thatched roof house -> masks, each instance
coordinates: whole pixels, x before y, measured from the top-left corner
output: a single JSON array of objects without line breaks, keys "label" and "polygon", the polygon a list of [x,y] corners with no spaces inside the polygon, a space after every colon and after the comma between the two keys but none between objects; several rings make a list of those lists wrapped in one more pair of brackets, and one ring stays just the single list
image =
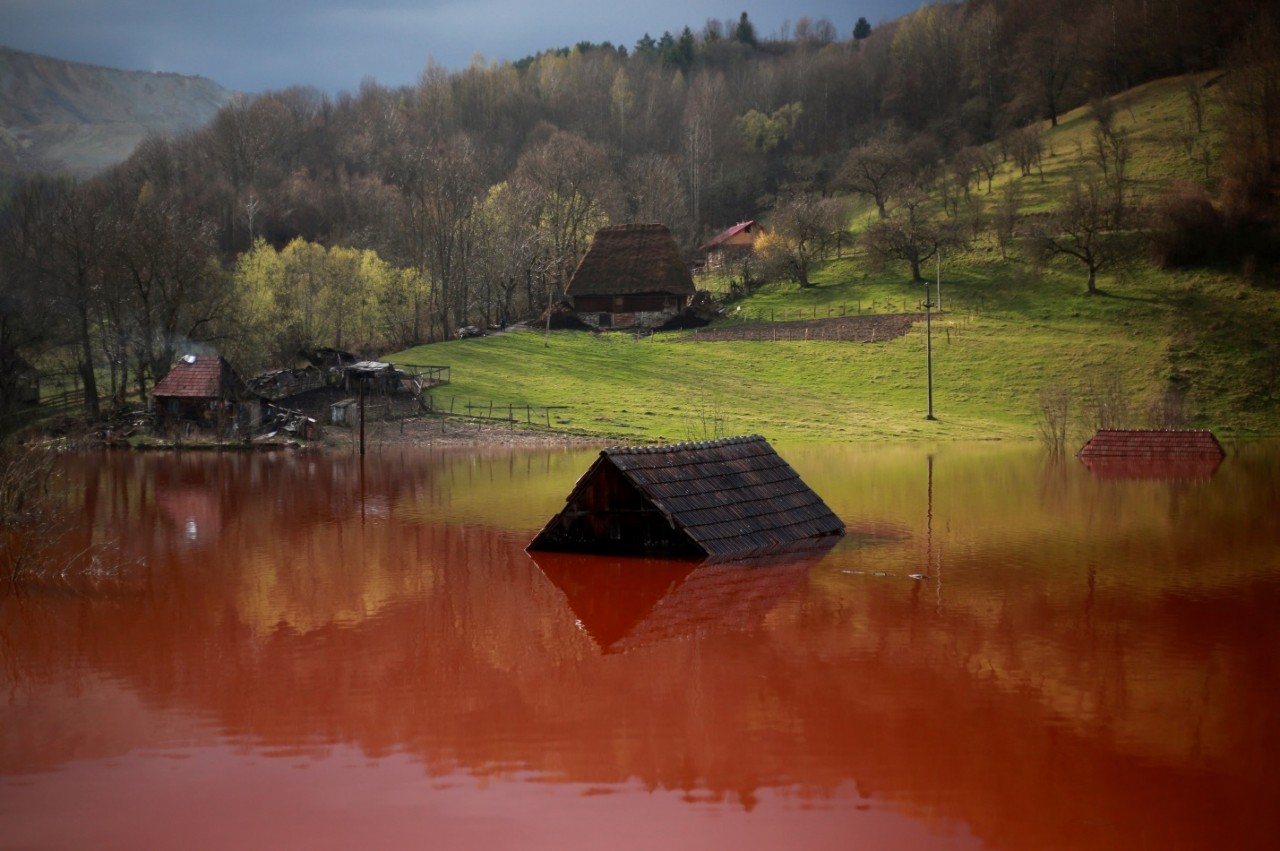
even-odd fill
[{"label": "thatched roof house", "polygon": [[1209,430],[1138,430],[1104,429],[1098,431],[1077,454],[1086,467],[1102,478],[1194,479],[1212,477],[1226,453],[1215,436]]},{"label": "thatched roof house", "polygon": [[597,230],[590,248],[577,267],[565,291],[580,319],[595,327],[658,326],[688,305],[695,291],[690,272],[670,231],[662,224],[626,224]]},{"label": "thatched roof house", "polygon": [[726,560],[803,547],[807,543],[844,535],[844,525],[761,436],[755,435],[707,442],[660,446],[606,448],[575,486],[564,507],[531,542],[528,549],[636,554],[661,552]]}]

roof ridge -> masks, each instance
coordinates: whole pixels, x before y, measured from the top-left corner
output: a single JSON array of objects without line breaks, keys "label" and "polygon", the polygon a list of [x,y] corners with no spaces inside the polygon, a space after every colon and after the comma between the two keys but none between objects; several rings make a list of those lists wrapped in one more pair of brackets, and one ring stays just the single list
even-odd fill
[{"label": "roof ridge", "polygon": [[753,434],[696,442],[686,442],[640,446],[628,446],[606,447],[601,453],[611,455],[654,454],[671,452],[718,448],[735,445],[743,445],[760,442],[766,442],[764,437],[758,434]]}]

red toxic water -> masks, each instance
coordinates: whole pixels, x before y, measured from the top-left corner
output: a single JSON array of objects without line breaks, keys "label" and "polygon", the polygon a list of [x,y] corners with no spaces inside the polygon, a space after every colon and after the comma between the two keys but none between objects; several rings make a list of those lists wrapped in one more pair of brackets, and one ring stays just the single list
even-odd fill
[{"label": "red toxic water", "polygon": [[0,594],[0,848],[67,848],[1036,849],[1271,849],[1280,835],[1280,617],[1280,450],[1264,444],[1234,448],[1211,476],[1099,477],[1074,459],[1051,464],[1029,447],[778,447],[850,530],[830,551],[744,564],[525,552],[595,456],[589,451],[374,453],[370,455],[116,453],[65,458],[57,485],[74,522],[36,574]]}]

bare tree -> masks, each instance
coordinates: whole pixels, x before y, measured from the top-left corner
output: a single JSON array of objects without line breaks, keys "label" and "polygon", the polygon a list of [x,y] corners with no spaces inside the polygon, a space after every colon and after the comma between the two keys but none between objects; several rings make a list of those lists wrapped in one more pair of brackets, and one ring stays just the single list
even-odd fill
[{"label": "bare tree", "polygon": [[1008,260],[1008,247],[1016,235],[1019,221],[1022,200],[1021,195],[1021,187],[1016,182],[1010,181],[1005,184],[992,220],[996,237],[1000,248],[1002,259]]},{"label": "bare tree", "polygon": [[101,312],[103,258],[111,244],[105,231],[105,220],[95,194],[71,182],[38,177],[21,182],[10,195],[3,215],[5,276],[9,284],[17,285],[11,296],[21,298],[27,308],[41,301],[48,306],[49,331],[73,352],[75,367],[84,391],[84,412],[91,421],[99,416],[99,395],[96,362],[95,332]]},{"label": "bare tree", "polygon": [[1036,236],[1037,245],[1046,259],[1058,256],[1074,257],[1087,271],[1087,291],[1090,296],[1099,293],[1096,282],[1097,276],[1114,265],[1122,257],[1122,247],[1116,233],[1114,209],[1105,192],[1096,182],[1072,184],[1068,192],[1067,199],[1050,221]]},{"label": "bare tree", "polygon": [[790,188],[782,194],[768,222],[769,228],[756,239],[756,251],[768,275],[784,277],[797,283],[802,287],[812,286],[809,276],[815,264],[828,257],[837,233],[845,228],[845,213],[842,205],[831,199],[821,198],[816,192]]},{"label": "bare tree", "polygon": [[229,306],[230,283],[216,259],[214,227],[183,208],[183,201],[176,193],[157,190],[149,182],[137,187],[124,173],[114,178],[111,202],[113,238],[111,255],[107,258],[109,278],[117,278],[126,294],[133,332],[134,376],[139,394],[145,397],[148,386],[164,376],[187,343],[208,341]]},{"label": "bare tree", "polygon": [[1125,189],[1127,177],[1127,168],[1131,153],[1127,132],[1115,124],[1115,105],[1108,97],[1092,101],[1091,107],[1096,123],[1093,137],[1094,145],[1092,157],[1101,170],[1105,183],[1112,192],[1116,225],[1120,225],[1125,208]]},{"label": "bare tree", "polygon": [[1012,132],[1004,141],[1007,149],[1019,168],[1022,176],[1029,176],[1034,168],[1040,165],[1043,151],[1043,143],[1039,129],[1034,124]]},{"label": "bare tree", "polygon": [[1026,101],[1037,104],[1044,118],[1049,119],[1051,126],[1057,127],[1059,116],[1070,99],[1071,87],[1075,85],[1080,65],[1080,47],[1078,34],[1070,19],[1074,5],[1066,0],[1049,0],[1039,5],[1038,12],[1026,25],[1017,47],[1016,62],[1021,71],[1018,76],[1025,84],[1023,96]]},{"label": "bare tree", "polygon": [[647,153],[628,162],[624,172],[624,181],[628,219],[637,222],[656,222],[665,224],[676,234],[688,241],[692,238],[691,223],[688,214],[688,203],[680,177],[679,165],[674,158]]},{"label": "bare tree", "polygon": [[887,207],[892,197],[907,180],[912,170],[912,161],[908,154],[906,141],[901,134],[894,131],[887,131],[851,151],[845,160],[839,175],[839,182],[853,192],[870,197],[876,205],[880,218],[885,219],[888,215]]},{"label": "bare tree", "polygon": [[913,282],[923,281],[922,266],[934,257],[940,248],[961,243],[957,229],[939,220],[939,212],[926,185],[914,185],[902,192],[887,218],[872,225],[866,233],[866,242],[872,254],[884,260],[899,260],[909,263]]},{"label": "bare tree", "polygon": [[1054,455],[1064,454],[1067,440],[1067,433],[1071,410],[1071,392],[1069,388],[1059,385],[1041,387],[1039,395],[1040,406],[1037,419],[1041,440],[1049,452]]},{"label": "bare tree", "polygon": [[875,201],[881,220],[888,217],[891,204],[902,195],[915,192],[921,187],[932,183],[937,176],[940,162],[937,143],[931,136],[919,135],[907,139],[900,131],[891,128],[850,153],[837,176],[837,183],[856,193],[867,195]]},{"label": "bare tree", "polygon": [[555,284],[562,292],[595,231],[609,222],[620,207],[620,191],[612,169],[602,149],[580,136],[555,129],[544,141],[534,143],[522,154],[512,177],[512,184],[521,184],[520,191],[530,193],[538,199],[537,227],[545,233],[544,244],[555,275]]},{"label": "bare tree", "polygon": [[1224,192],[1228,206],[1247,216],[1274,219],[1276,193],[1280,187],[1280,15],[1272,11],[1258,13],[1254,26],[1248,29],[1232,53],[1229,73],[1222,82],[1225,145],[1223,159]]}]

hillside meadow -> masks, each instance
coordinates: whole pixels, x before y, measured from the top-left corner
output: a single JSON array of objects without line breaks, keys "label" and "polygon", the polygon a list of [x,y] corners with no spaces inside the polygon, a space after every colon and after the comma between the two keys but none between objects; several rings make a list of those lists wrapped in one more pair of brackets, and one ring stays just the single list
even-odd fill
[{"label": "hillside meadow", "polygon": [[[988,230],[963,250],[942,256],[940,307],[932,320],[933,421],[927,420],[926,324],[920,321],[901,339],[870,343],[785,339],[783,321],[853,314],[923,311],[924,287],[910,281],[906,264],[875,261],[858,241],[875,208],[854,198],[850,217],[853,246],[818,270],[813,288],[771,284],[732,304],[713,327],[773,322],[781,339],[764,342],[702,342],[693,330],[638,338],[630,334],[530,330],[419,347],[387,356],[400,366],[449,365],[453,383],[434,390],[435,405],[461,413],[467,405],[557,407],[549,413],[552,428],[614,439],[645,441],[699,440],[751,432],[787,441],[950,440],[1029,440],[1038,437],[1043,393],[1070,397],[1070,448],[1103,422],[1132,427],[1171,425],[1210,428],[1226,438],[1280,433],[1277,379],[1280,368],[1280,293],[1229,270],[1163,271],[1146,262],[1140,234],[1131,234],[1132,256],[1098,280],[1102,295],[1086,297],[1083,269],[1068,258],[1042,263],[1017,235],[1004,258]],[[1148,205],[1179,181],[1197,181],[1205,167],[1189,150],[1185,79],[1177,78],[1143,86],[1115,99],[1115,123],[1131,140],[1128,191],[1136,203]],[[1042,163],[1029,177],[1007,162],[991,185],[973,190],[972,214],[985,217],[1008,183],[1017,183],[1024,215],[1054,210],[1072,180],[1087,177],[1095,122],[1088,107],[1066,114],[1057,128],[1044,127]],[[1210,150],[1217,142],[1212,111],[1195,145]],[[928,282],[932,301],[938,307],[937,281]]]}]

